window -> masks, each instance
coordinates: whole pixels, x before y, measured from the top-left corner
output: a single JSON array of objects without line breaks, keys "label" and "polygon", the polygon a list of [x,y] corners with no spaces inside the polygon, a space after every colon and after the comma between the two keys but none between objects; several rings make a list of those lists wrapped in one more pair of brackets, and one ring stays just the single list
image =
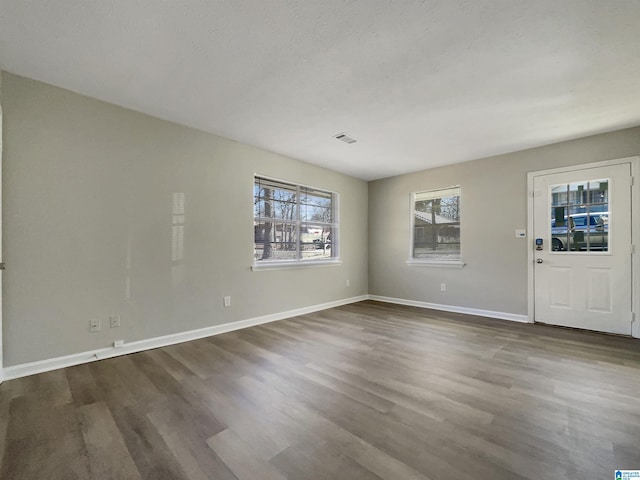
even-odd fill
[{"label": "window", "polygon": [[550,249],[555,252],[605,252],[609,250],[609,226],[610,222],[609,207],[609,193],[610,179],[596,179],[592,180],[551,186],[551,203],[550,222],[552,235]]},{"label": "window", "polygon": [[254,180],[254,259],[256,265],[270,263],[327,261],[336,260],[338,256],[337,194],[332,192],[257,176]]},{"label": "window", "polygon": [[411,198],[412,222],[410,264],[433,264],[462,266],[460,251],[460,186],[443,189],[414,193]]}]

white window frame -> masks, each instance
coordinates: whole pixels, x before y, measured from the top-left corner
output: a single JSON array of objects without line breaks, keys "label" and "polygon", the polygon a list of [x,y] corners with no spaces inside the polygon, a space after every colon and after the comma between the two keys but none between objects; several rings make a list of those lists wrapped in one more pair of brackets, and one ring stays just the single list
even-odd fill
[{"label": "white window frame", "polygon": [[[312,186],[289,180],[285,180],[255,173],[253,177],[252,188],[252,198],[255,198],[255,184],[260,179],[283,184],[296,189],[296,218],[292,221],[282,221],[283,223],[294,224],[297,232],[297,238],[295,254],[297,258],[282,260],[258,260],[255,251],[255,227],[257,222],[263,221],[267,218],[255,217],[255,209],[253,213],[254,237],[253,242],[254,259],[251,267],[252,271],[279,269],[309,267],[341,265],[340,255],[339,202],[339,193],[326,188]],[[300,249],[300,234],[302,225],[315,222],[302,221],[300,213],[301,192],[304,188],[315,190],[331,195],[332,223],[317,222],[331,228],[331,257],[318,259],[303,259]]]},{"label": "white window frame", "polygon": [[[415,208],[416,197],[421,194],[433,194],[435,199],[439,197],[435,195],[442,191],[442,196],[446,196],[445,192],[455,189],[459,198],[459,205],[462,205],[462,189],[460,185],[456,185],[448,187],[439,188],[414,192],[410,194],[410,211],[409,209],[410,221],[409,250],[406,265],[413,266],[441,267],[448,268],[462,268],[465,264],[462,260],[462,237],[460,243],[460,253],[459,258],[452,259],[442,258],[414,258],[414,245],[416,228],[415,221],[415,216],[414,212]],[[462,231],[462,208],[459,217],[460,217],[460,231]]]}]

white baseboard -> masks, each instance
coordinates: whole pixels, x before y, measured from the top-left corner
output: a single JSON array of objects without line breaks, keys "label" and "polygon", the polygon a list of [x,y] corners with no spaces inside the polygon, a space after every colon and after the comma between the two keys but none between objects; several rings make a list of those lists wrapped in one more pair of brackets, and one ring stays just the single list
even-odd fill
[{"label": "white baseboard", "polygon": [[369,299],[369,295],[362,295],[287,311],[281,312],[229,323],[142,340],[126,343],[121,347],[110,347],[59,357],[6,367],[0,373],[0,380],[8,380],[90,362],[143,351],[198,339],[280,320]]},{"label": "white baseboard", "polygon": [[525,315],[494,311],[440,304],[418,301],[389,297],[374,295],[367,296],[371,300],[389,303],[433,309],[443,311],[473,315],[487,317],[524,323],[530,323],[528,316]]}]

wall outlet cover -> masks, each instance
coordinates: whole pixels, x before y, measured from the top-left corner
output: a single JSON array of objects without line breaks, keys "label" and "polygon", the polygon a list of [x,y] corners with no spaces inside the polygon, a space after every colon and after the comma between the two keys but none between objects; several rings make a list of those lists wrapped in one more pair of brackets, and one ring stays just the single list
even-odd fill
[{"label": "wall outlet cover", "polygon": [[113,315],[109,317],[110,323],[110,328],[115,328],[120,327],[121,324],[120,317],[119,315]]}]

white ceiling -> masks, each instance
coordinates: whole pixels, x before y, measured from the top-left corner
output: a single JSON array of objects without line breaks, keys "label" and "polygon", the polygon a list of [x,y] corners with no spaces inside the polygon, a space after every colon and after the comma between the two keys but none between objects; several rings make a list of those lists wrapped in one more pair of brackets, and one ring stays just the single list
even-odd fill
[{"label": "white ceiling", "polygon": [[[522,149],[640,124],[640,0],[225,0],[0,0],[0,68],[14,73],[366,179],[375,179]],[[359,141],[351,146],[332,137],[343,131]]]}]

